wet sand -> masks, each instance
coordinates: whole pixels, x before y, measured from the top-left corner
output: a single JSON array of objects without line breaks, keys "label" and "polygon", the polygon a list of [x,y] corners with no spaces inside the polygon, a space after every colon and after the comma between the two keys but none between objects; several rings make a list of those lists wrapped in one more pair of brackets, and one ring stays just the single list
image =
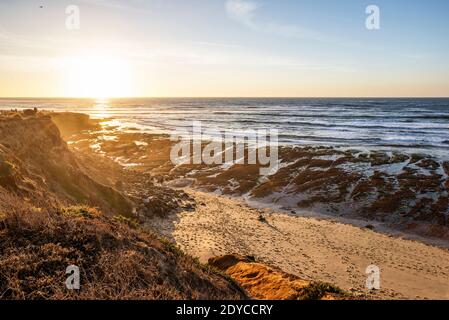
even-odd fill
[{"label": "wet sand", "polygon": [[[183,250],[205,262],[211,257],[234,253],[254,256],[259,260],[306,279],[329,282],[356,294],[364,294],[368,292],[365,285],[367,276],[365,272],[367,265],[377,265],[381,270],[381,290],[372,293],[374,298],[385,299],[449,299],[449,251],[417,242],[389,236],[367,229],[332,221],[294,216],[267,210],[254,209],[239,201],[221,196],[195,191],[188,189],[188,193],[195,198],[197,205],[194,210],[184,211],[162,218],[155,218],[148,221],[146,225],[157,230],[175,241]],[[261,214],[265,219],[260,219]]]}]

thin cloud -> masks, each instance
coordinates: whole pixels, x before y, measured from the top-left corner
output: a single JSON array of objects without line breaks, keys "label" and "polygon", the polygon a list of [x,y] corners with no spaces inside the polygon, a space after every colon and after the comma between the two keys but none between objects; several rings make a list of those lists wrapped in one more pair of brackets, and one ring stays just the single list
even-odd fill
[{"label": "thin cloud", "polygon": [[233,19],[239,22],[249,26],[254,26],[253,20],[255,13],[259,7],[259,4],[253,1],[239,0],[228,0],[226,3],[226,9],[229,16]]},{"label": "thin cloud", "polygon": [[261,23],[256,20],[256,13],[261,6],[258,2],[249,0],[228,0],[225,5],[228,16],[232,19],[247,26],[253,30],[284,37],[287,38],[308,39],[326,42],[334,42],[335,40],[316,31],[304,28],[297,25],[285,24],[275,23],[277,22]]}]

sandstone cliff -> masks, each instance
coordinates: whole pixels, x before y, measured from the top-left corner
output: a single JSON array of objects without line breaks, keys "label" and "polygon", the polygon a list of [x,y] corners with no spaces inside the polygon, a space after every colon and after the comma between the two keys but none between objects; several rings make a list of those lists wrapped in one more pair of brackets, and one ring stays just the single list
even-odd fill
[{"label": "sandstone cliff", "polygon": [[52,121],[50,116],[41,114],[27,116],[23,114],[12,118],[6,115],[0,116],[0,189],[17,195],[28,201],[35,202],[44,202],[74,204],[83,204],[97,206],[114,213],[128,215],[132,212],[132,205],[126,198],[117,191],[110,187],[97,182],[87,175],[82,169],[76,157],[68,148],[66,143],[61,137],[60,132],[57,127]]}]

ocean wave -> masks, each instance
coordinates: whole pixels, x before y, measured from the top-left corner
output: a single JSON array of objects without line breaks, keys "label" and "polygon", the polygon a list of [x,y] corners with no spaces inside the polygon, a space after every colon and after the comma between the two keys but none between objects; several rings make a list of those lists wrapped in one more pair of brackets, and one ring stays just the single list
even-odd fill
[{"label": "ocean wave", "polygon": [[277,128],[281,133],[280,140],[298,144],[312,142],[322,144],[370,145],[388,147],[449,149],[449,99],[323,99],[304,99],[270,98],[262,99],[240,98],[218,98],[212,99],[178,98],[136,99],[115,99],[98,103],[91,99],[0,99],[0,109],[23,108],[35,107],[57,111],[70,111],[87,113],[97,117],[105,116],[121,120],[125,123],[134,123],[143,130],[154,130],[171,131],[177,129],[190,129],[194,120],[201,121],[204,129],[210,128],[235,130],[268,128]]}]

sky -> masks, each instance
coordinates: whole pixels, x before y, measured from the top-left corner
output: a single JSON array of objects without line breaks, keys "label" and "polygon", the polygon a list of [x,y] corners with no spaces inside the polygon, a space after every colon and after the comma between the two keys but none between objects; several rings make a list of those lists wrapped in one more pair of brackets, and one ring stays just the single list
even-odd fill
[{"label": "sky", "polygon": [[[356,97],[449,97],[449,0],[340,0],[68,0],[0,0],[0,97]],[[379,29],[371,30],[366,27],[366,8],[371,5],[379,7]],[[76,16],[69,5],[79,9],[79,28],[73,28]]]}]

